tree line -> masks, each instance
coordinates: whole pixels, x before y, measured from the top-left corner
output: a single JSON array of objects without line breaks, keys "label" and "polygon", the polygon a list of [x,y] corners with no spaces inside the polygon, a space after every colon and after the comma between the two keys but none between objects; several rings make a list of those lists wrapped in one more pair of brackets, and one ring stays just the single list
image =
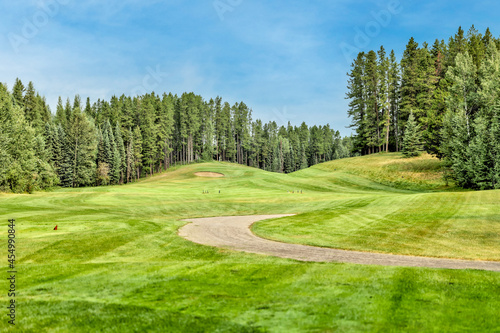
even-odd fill
[{"label": "tree line", "polygon": [[18,78],[10,92],[5,84],[0,85],[0,191],[28,192],[58,185],[66,187],[78,187],[128,183],[164,171],[173,165],[212,160],[237,163],[274,172],[289,173],[323,162],[351,156],[352,144],[350,137],[343,137],[328,125],[308,127],[304,122],[299,126],[279,126],[273,121],[264,124],[260,119],[252,120],[252,110],[243,102],[232,105],[218,97],[208,101],[193,93],[184,93],[180,96],[165,93],[161,96],[154,93],[132,97],[124,95],[91,103],[89,97],[84,103],[77,94],[72,103],[68,98],[64,104],[60,96],[54,115],[45,101],[35,90],[31,81],[26,88]]},{"label": "tree line", "polygon": [[500,138],[499,134],[500,88],[500,39],[493,36],[488,28],[483,35],[473,25],[467,33],[460,27],[455,35],[446,41],[436,39],[432,46],[424,42],[421,46],[411,37],[399,62],[393,50],[387,55],[383,46],[377,51],[361,52],[353,62],[348,77],[348,90],[346,97],[349,101],[348,114],[356,134],[353,140],[354,151],[360,154],[368,154],[383,151],[404,151],[406,141],[416,145],[415,135],[421,137],[422,149],[444,160],[450,171],[447,175],[456,181],[458,185],[466,188],[483,189],[500,188]]}]

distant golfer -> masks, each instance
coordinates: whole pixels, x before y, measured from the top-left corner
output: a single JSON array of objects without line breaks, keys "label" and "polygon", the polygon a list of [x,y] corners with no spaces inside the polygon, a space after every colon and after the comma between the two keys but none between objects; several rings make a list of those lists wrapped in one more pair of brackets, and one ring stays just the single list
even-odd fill
[{"label": "distant golfer", "polygon": [[58,230],[58,226],[56,225],[53,230]]}]

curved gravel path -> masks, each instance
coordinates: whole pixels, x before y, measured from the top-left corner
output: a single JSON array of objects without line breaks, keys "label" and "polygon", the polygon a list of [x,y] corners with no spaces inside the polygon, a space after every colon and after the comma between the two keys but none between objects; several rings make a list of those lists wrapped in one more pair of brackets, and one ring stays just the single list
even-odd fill
[{"label": "curved gravel path", "polygon": [[201,218],[183,220],[191,223],[179,228],[179,235],[193,242],[206,245],[253,253],[275,256],[303,261],[322,262],[336,262],[373,265],[419,267],[455,269],[471,269],[495,271],[500,271],[500,262],[432,258],[351,251],[284,243],[264,239],[256,236],[250,230],[250,226],[257,221],[274,218],[293,216],[293,214],[286,214],[282,215],[265,215]]}]

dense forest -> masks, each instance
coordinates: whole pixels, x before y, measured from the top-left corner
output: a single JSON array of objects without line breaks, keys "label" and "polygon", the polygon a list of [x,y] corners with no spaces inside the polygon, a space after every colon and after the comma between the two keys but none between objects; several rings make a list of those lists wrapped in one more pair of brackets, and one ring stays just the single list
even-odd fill
[{"label": "dense forest", "polygon": [[347,98],[350,102],[348,112],[356,135],[353,140],[354,151],[360,154],[368,154],[383,151],[402,151],[412,156],[416,146],[444,160],[451,171],[448,175],[462,187],[477,189],[500,188],[500,39],[493,37],[489,29],[482,35],[473,25],[467,33],[461,28],[448,41],[436,40],[432,47],[426,43],[419,45],[414,38],[410,39],[399,62],[393,50],[388,54],[383,46],[377,51],[361,52],[353,62],[349,74]]},{"label": "dense forest", "polygon": [[230,105],[219,97],[205,101],[201,96],[186,92],[180,96],[169,94],[158,95],[154,93],[134,97],[114,96],[109,101],[99,100],[92,105],[88,97],[84,106],[78,94],[71,103],[68,98],[64,104],[61,97],[54,115],[43,98],[37,93],[31,81],[26,87],[18,78],[10,92],[5,84],[0,84],[0,191],[29,192],[54,186],[75,187],[128,183],[165,170],[172,165],[211,160],[233,162],[275,172],[290,173],[318,163],[350,156],[352,150],[351,137],[341,138],[340,134],[328,125],[308,127],[304,122],[299,126],[279,126],[274,122],[264,123],[260,120],[252,121],[252,110],[243,102]]}]

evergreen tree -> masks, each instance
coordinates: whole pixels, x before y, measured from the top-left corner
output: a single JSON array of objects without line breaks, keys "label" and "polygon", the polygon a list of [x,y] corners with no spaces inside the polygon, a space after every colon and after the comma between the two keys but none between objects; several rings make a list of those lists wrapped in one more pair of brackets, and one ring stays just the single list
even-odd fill
[{"label": "evergreen tree", "polygon": [[73,109],[70,102],[69,98],[67,98],[66,103],[64,109],[64,116],[68,124],[68,126],[72,118],[72,115]]},{"label": "evergreen tree", "polygon": [[453,37],[450,37],[448,44],[448,51],[446,57],[446,68],[455,66],[456,57],[460,53],[465,53],[468,48],[464,30],[460,26],[457,32]]},{"label": "evergreen tree", "polygon": [[119,168],[119,183],[122,185],[125,179],[125,174],[127,167],[127,157],[125,151],[125,147],[121,130],[121,127],[118,121],[115,128],[115,138],[117,150],[119,157],[119,161],[116,162]]},{"label": "evergreen tree", "polygon": [[142,116],[140,125],[142,142],[142,151],[143,161],[142,165],[147,166],[149,170],[149,174],[153,175],[154,168],[154,164],[156,159],[156,152],[157,148],[156,141],[156,127],[155,123],[156,119],[156,113],[153,105],[150,98],[144,98],[141,102],[141,106],[140,111]]},{"label": "evergreen tree", "polygon": [[467,129],[467,133],[470,134],[470,119],[477,110],[477,97],[476,74],[477,70],[470,55],[466,52],[465,54],[459,53],[456,58],[456,66],[449,69],[446,75],[446,79],[450,83],[448,101],[448,108],[453,111],[463,113],[466,121]]},{"label": "evergreen tree", "polygon": [[475,120],[474,129],[475,134],[470,143],[467,150],[467,154],[466,167],[471,179],[470,178],[471,187],[482,190],[494,188],[494,162],[492,154],[492,148],[490,138],[488,121],[484,117],[479,117]]},{"label": "evergreen tree", "polygon": [[62,99],[60,96],[58,99],[58,102],[56,110],[55,121],[56,125],[60,125],[64,128],[62,129],[67,129],[68,120],[67,119],[66,115],[65,110],[62,103]]},{"label": "evergreen tree", "polygon": [[135,172],[135,163],[134,142],[134,135],[133,131],[130,129],[127,131],[128,135],[126,153],[126,182],[128,183],[134,178]]},{"label": "evergreen tree", "polygon": [[73,105],[73,109],[79,108],[80,110],[82,109],[81,98],[78,94],[76,96],[75,94]]},{"label": "evergreen tree", "polygon": [[468,32],[466,37],[467,43],[467,51],[470,55],[474,64],[476,69],[479,69],[485,55],[487,45],[484,44],[482,34],[476,29],[473,24]]},{"label": "evergreen tree", "polygon": [[491,155],[493,165],[492,174],[492,188],[496,189],[500,189],[500,107],[496,107],[493,113],[491,124],[491,128],[489,133],[490,137]]},{"label": "evergreen tree", "polygon": [[225,137],[225,147],[224,160],[227,161],[235,162],[236,150],[236,146],[235,137],[234,133],[233,120],[231,116],[231,108],[229,103],[225,102],[222,111],[223,115],[222,116],[226,125],[224,137]]},{"label": "evergreen tree", "polygon": [[467,121],[465,113],[457,113],[449,110],[444,114],[442,136],[443,138],[441,148],[444,158],[447,167],[451,168],[453,172],[452,177],[460,187],[471,187],[471,179],[468,168],[468,160],[467,149],[469,145],[470,139],[467,128]]},{"label": "evergreen tree", "polygon": [[105,163],[109,165],[112,160],[111,153],[111,148],[107,126],[104,126],[102,130],[98,130],[98,136],[99,140],[98,144],[97,161],[99,163]]},{"label": "evergreen tree", "polygon": [[42,189],[57,184],[57,178],[52,168],[48,162],[48,154],[45,148],[44,140],[42,136],[37,134],[35,130],[25,118],[24,110],[17,103],[7,90],[3,84],[0,84],[0,156],[4,159],[2,162],[3,169],[0,173],[0,189],[4,191],[10,191],[18,193],[23,192],[31,193],[32,191]]},{"label": "evergreen tree", "polygon": [[212,98],[209,103],[203,108],[201,128],[202,138],[203,152],[202,159],[206,161],[212,161],[214,156],[215,150],[214,142],[215,142],[215,106],[215,102]]},{"label": "evergreen tree", "polygon": [[64,161],[63,142],[60,137],[62,130],[61,126],[57,126],[53,123],[46,123],[45,128],[45,140],[47,148],[48,156],[47,160],[52,166],[54,170],[59,176],[60,170]]},{"label": "evergreen tree", "polygon": [[90,98],[88,96],[86,100],[86,105],[84,111],[85,114],[90,117],[95,118],[95,113],[94,115],[93,109],[90,102]]},{"label": "evergreen tree", "polygon": [[36,112],[36,95],[34,87],[33,82],[30,81],[27,88],[26,87],[26,92],[23,99],[23,103],[25,115],[26,120],[32,125],[37,121],[38,116]]},{"label": "evergreen tree", "polygon": [[405,157],[412,157],[419,156],[422,149],[420,127],[417,123],[412,113],[411,112],[406,125],[405,132],[403,142],[403,147],[402,152]]},{"label": "evergreen tree", "polygon": [[142,165],[142,136],[141,131],[139,127],[134,128],[133,137],[133,164],[135,168],[135,175],[136,179],[139,179],[140,177]]},{"label": "evergreen tree", "polygon": [[[355,150],[364,153],[365,151],[366,143],[365,139],[367,135],[367,125],[365,91],[363,78],[365,65],[365,57],[364,53],[359,53],[357,59],[353,62],[351,72],[347,74],[349,75],[348,84],[348,91],[345,98],[350,100],[348,112],[349,117],[352,118],[351,128],[355,128],[356,131]],[[305,142],[304,137],[300,141]]]},{"label": "evergreen tree", "polygon": [[72,187],[76,187],[92,185],[95,183],[95,173],[96,167],[95,163],[97,148],[96,131],[93,120],[88,118],[85,114],[81,112],[79,108],[71,111],[71,117],[68,125],[67,140],[68,152],[67,157],[70,167],[71,172],[69,185]]},{"label": "evergreen tree", "polygon": [[401,62],[401,98],[399,114],[398,125],[402,132],[399,139],[403,139],[404,134],[404,130],[406,127],[406,123],[412,110],[417,110],[418,108],[417,96],[419,92],[418,84],[419,80],[419,62],[421,54],[419,51],[418,45],[412,37],[408,43],[404,52]]},{"label": "evergreen tree", "polygon": [[60,143],[61,149],[60,165],[58,171],[59,178],[63,187],[71,187],[72,185],[73,174],[72,159],[72,154],[69,148],[69,145],[66,133],[62,126],[59,124],[57,128],[58,132],[58,138]]},{"label": "evergreen tree", "polygon": [[[393,144],[396,151],[399,151],[400,132],[399,127],[399,113],[400,91],[400,74],[399,65],[396,59],[394,50],[392,50],[390,54],[389,62],[388,85],[389,102],[390,114],[390,118],[388,121],[389,131],[391,124],[393,129]],[[389,140],[391,139],[389,135]]]},{"label": "evergreen tree", "polygon": [[174,108],[175,102],[173,94],[164,94],[162,100],[158,118],[157,130],[158,160],[159,165],[163,164],[163,168],[165,169],[169,167],[171,162],[172,142],[173,137],[174,115]]},{"label": "evergreen tree", "polygon": [[14,84],[12,93],[14,100],[15,105],[19,106],[20,108],[24,108],[24,96],[25,88],[22,82],[19,78],[16,78],[15,84]]},{"label": "evergreen tree", "polygon": [[479,79],[478,102],[482,107],[482,112],[487,118],[491,118],[493,115],[493,111],[500,103],[500,52],[494,44],[489,44],[486,53],[485,58],[479,70]]},{"label": "evergreen tree", "polygon": [[369,153],[375,153],[376,151],[380,151],[381,139],[380,122],[381,124],[380,109],[380,74],[377,61],[377,56],[374,51],[370,51],[366,57],[365,82],[366,88],[367,124],[366,142],[367,142]]},{"label": "evergreen tree", "polygon": [[379,124],[379,145],[385,145],[385,151],[388,152],[389,150],[389,140],[391,121],[391,110],[390,87],[390,61],[386,54],[385,50],[382,45],[378,53],[378,60],[379,76],[380,80],[379,85],[379,99],[378,103],[381,109],[380,113]]},{"label": "evergreen tree", "polygon": [[110,179],[112,184],[119,184],[120,180],[121,156],[118,150],[113,131],[110,124],[107,120],[106,125],[108,133],[110,146],[110,158],[109,162],[110,174]]}]

